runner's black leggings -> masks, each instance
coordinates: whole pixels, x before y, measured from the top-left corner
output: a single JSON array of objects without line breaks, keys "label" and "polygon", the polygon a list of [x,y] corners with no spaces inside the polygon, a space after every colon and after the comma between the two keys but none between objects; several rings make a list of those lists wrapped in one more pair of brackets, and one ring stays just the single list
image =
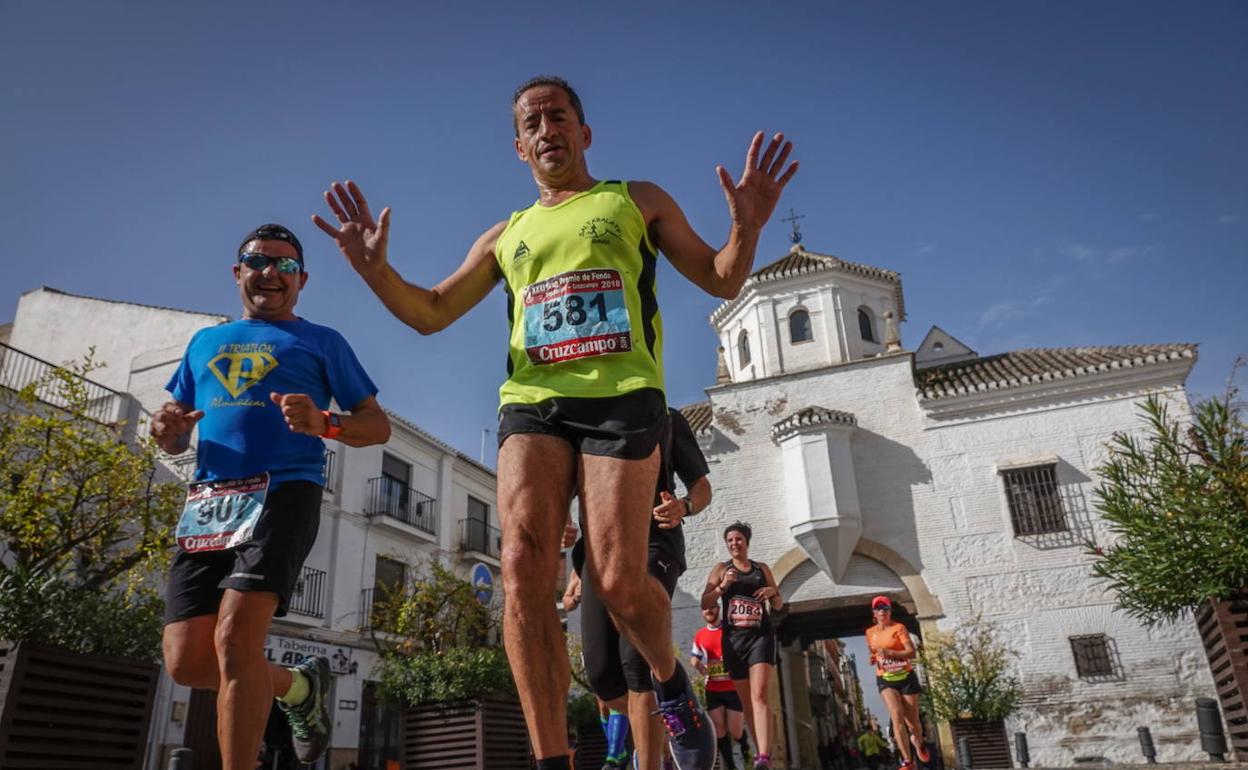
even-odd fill
[{"label": "runner's black leggings", "polygon": [[[587,677],[596,695],[606,702],[623,696],[629,691],[647,693],[653,689],[649,664],[626,637],[619,633],[605,607],[594,592],[591,580],[587,574],[582,576],[581,623],[583,655]],[[659,580],[670,598],[673,594],[680,572],[679,564],[664,551],[651,548],[648,554],[648,573]]]}]

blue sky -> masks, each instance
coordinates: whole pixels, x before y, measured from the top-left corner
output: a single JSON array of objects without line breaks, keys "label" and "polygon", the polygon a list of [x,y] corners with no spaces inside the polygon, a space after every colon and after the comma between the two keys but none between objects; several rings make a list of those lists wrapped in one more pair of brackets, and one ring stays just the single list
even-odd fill
[{"label": "blue sky", "polygon": [[[1189,386],[1200,394],[1219,390],[1236,353],[1248,352],[1248,45],[1248,5],[1241,2],[847,3],[490,3],[156,2],[5,0],[0,28],[0,222],[3,226],[0,320],[10,319],[20,292],[40,285],[109,298],[238,315],[239,302],[228,272],[239,237],[261,221],[287,222],[304,238],[311,276],[300,313],[344,331],[379,384],[384,403],[474,456],[493,418],[504,357],[504,304],[500,291],[445,333],[423,339],[390,317],[309,221],[331,179],[360,182],[376,208],[393,206],[392,259],[408,279],[428,285],[450,273],[479,232],[536,197],[531,179],[512,151],[508,100],[516,83],[536,73],[562,73],[581,91],[596,139],[589,158],[595,175],[655,180],[674,195],[704,238],[720,242],[728,224],[714,164],[738,170],[751,132],[785,130],[803,166],[761,242],[758,266],[780,257],[789,246],[781,216],[791,206],[801,213],[807,248],[903,272],[909,316],[902,338],[911,347],[936,323],[985,355],[1019,347],[1195,341],[1202,350]],[[666,267],[660,275],[671,401],[699,401],[715,370],[715,340],[705,318],[717,305]]]},{"label": "blue sky", "polygon": [[[788,249],[787,226],[777,219],[791,206],[801,214],[807,249],[902,271],[909,314],[902,340],[913,347],[935,322],[985,355],[1018,347],[1194,341],[1202,347],[1190,387],[1202,393],[1218,391],[1235,354],[1248,350],[1244,288],[1248,285],[1248,5],[1230,2],[869,3],[795,2],[768,13],[744,3],[570,4],[560,7],[491,3],[256,3],[6,2],[1,33],[0,210],[5,234],[0,319],[10,318],[20,291],[42,285],[105,297],[238,315],[238,300],[228,272],[238,238],[257,223],[276,220],[295,227],[308,247],[311,278],[300,313],[344,331],[379,384],[386,404],[475,456],[483,428],[491,427],[504,357],[504,302],[499,291],[447,332],[423,339],[389,316],[308,219],[329,180],[358,180],[375,206],[393,206],[392,260],[409,280],[432,284],[455,268],[478,233],[536,197],[532,181],[512,151],[508,101],[515,84],[534,73],[562,73],[581,91],[595,136],[589,164],[598,177],[649,178],[669,189],[707,240],[722,240],[728,220],[713,166],[739,167],[751,132],[785,130],[803,166],[763,238],[757,264],[773,261]],[[660,275],[671,401],[699,401],[715,370],[715,340],[705,318],[716,305],[667,267]]]}]

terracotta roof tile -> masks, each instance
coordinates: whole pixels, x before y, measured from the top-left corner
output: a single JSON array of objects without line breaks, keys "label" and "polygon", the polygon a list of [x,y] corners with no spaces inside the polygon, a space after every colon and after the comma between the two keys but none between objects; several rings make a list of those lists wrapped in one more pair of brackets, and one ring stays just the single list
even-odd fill
[{"label": "terracotta roof tile", "polygon": [[710,400],[679,407],[679,411],[683,414],[695,435],[710,430],[713,420]]},{"label": "terracotta roof tile", "polygon": [[802,432],[803,428],[827,424],[836,424],[852,426],[857,426],[856,417],[851,413],[836,410],[832,410],[817,406],[812,406],[799,411],[774,424],[770,432],[772,440],[779,442],[791,435]]},{"label": "terracotta roof tile", "polygon": [[922,401],[1017,387],[1029,384],[1082,377],[1113,370],[1145,366],[1183,359],[1196,359],[1196,344],[1161,344],[1067,348],[1027,349],[925,368],[915,372],[915,381]]}]

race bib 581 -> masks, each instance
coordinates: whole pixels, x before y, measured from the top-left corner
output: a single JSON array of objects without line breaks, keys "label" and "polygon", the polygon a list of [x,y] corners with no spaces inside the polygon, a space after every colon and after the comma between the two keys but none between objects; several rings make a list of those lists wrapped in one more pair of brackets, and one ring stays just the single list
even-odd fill
[{"label": "race bib 581", "polygon": [[590,269],[567,272],[527,286],[523,294],[523,318],[526,351],[531,362],[537,366],[593,356],[629,352],[632,345],[630,320],[625,302],[622,279],[618,271],[610,269]]}]

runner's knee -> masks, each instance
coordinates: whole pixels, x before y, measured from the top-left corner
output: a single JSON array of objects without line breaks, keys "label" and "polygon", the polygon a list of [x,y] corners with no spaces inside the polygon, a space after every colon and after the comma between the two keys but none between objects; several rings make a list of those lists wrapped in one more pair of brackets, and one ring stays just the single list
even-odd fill
[{"label": "runner's knee", "polygon": [[252,635],[247,633],[240,623],[233,622],[230,618],[223,616],[217,626],[214,636],[214,646],[221,675],[226,678],[234,678],[258,662],[264,660],[263,646],[252,642]]},{"label": "runner's knee", "polygon": [[218,669],[214,647],[208,644],[195,645],[184,639],[175,640],[166,636],[162,643],[162,655],[165,668],[174,682],[181,685],[204,689],[215,687],[218,677]]}]

